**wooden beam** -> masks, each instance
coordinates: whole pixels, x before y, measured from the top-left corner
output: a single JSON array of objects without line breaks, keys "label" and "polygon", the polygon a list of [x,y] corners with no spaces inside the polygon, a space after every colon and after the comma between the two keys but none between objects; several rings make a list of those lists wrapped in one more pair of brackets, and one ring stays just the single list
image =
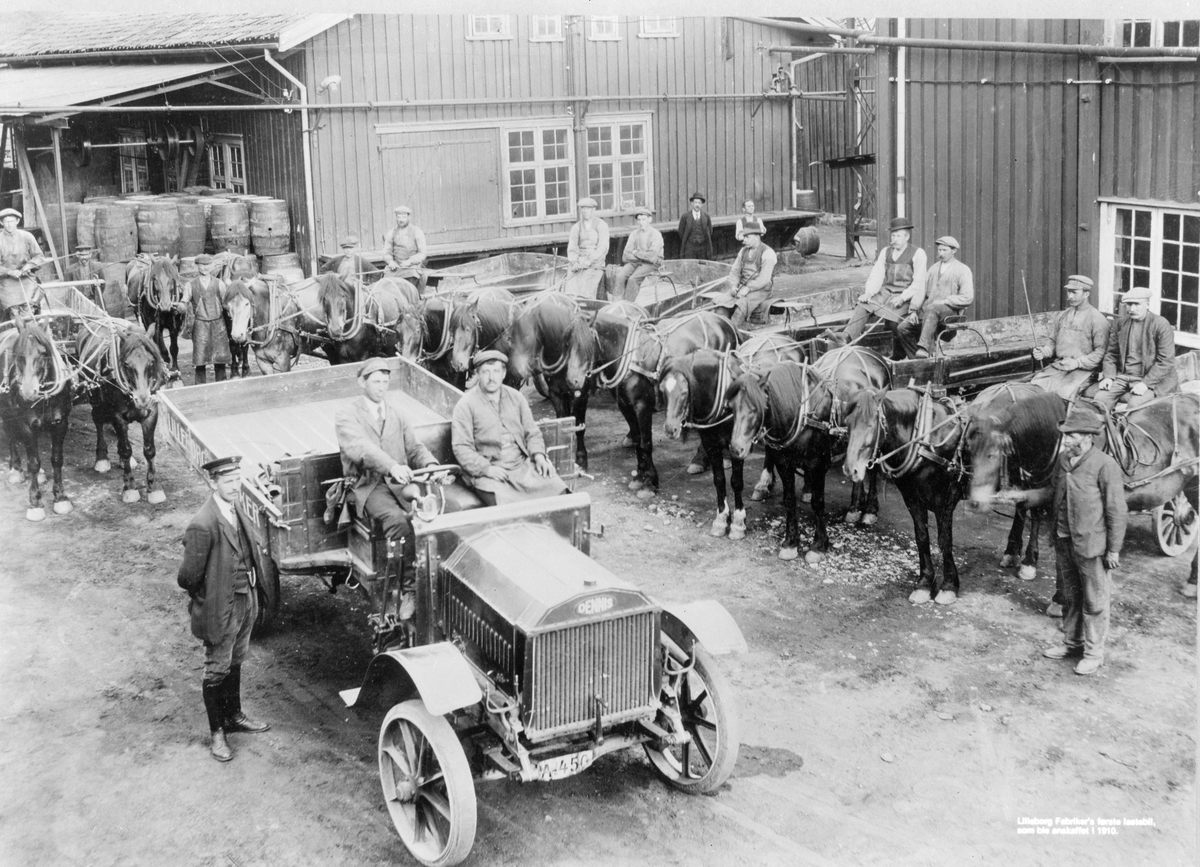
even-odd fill
[{"label": "wooden beam", "polygon": [[[63,172],[61,149],[61,135],[62,131],[59,126],[54,126],[51,131],[52,135],[58,199],[58,214],[63,245],[63,257],[69,256],[68,228],[65,207],[65,188]],[[60,279],[64,276],[59,266]]]},{"label": "wooden beam", "polygon": [[[14,128],[14,149],[22,179],[23,197],[31,193],[38,225],[44,228],[48,226],[48,221],[39,195],[35,177],[28,157],[23,136]],[[45,236],[59,279],[64,279],[65,275],[51,234],[46,230]]]}]

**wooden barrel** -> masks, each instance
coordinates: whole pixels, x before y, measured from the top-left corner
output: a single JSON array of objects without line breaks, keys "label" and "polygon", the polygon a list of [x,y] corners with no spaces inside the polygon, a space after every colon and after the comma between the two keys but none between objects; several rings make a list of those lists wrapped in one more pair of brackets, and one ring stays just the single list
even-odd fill
[{"label": "wooden barrel", "polygon": [[266,255],[262,257],[261,273],[265,275],[274,274],[279,276],[287,283],[296,283],[306,279],[300,263],[299,256],[293,252],[274,255]]},{"label": "wooden barrel", "polygon": [[180,252],[180,216],[176,202],[170,198],[158,199],[139,201],[136,217],[140,252],[158,256],[178,256]]},{"label": "wooden barrel", "polygon": [[796,192],[796,208],[800,210],[811,211],[820,211],[817,193],[813,190],[800,190]]},{"label": "wooden barrel", "polygon": [[137,224],[134,210],[120,203],[108,203],[103,205],[96,211],[94,225],[94,245],[97,249],[99,261],[109,263],[128,261],[136,256],[138,244]]},{"label": "wooden barrel", "polygon": [[80,205],[76,218],[76,235],[77,245],[95,246],[95,216],[102,204],[89,201]]},{"label": "wooden barrel", "polygon": [[250,246],[250,228],[248,208],[243,202],[213,203],[209,226],[210,234],[215,252],[228,251],[238,253],[248,253]]},{"label": "wooden barrel", "polygon": [[818,252],[820,245],[820,239],[818,231],[815,227],[810,226],[799,229],[795,236],[795,246],[798,252],[806,256],[810,256]]},{"label": "wooden barrel", "polygon": [[291,249],[290,226],[287,203],[279,198],[252,202],[250,206],[251,236],[255,253],[263,257],[284,254]]},{"label": "wooden barrel", "polygon": [[186,257],[193,257],[203,253],[207,236],[207,224],[204,205],[198,201],[194,202],[187,202],[180,200],[177,206],[180,223],[180,255]]}]

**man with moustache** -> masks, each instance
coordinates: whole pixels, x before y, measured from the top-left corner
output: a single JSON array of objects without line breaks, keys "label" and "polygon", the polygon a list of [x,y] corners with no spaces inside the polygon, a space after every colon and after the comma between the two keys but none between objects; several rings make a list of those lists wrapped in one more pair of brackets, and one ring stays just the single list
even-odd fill
[{"label": "man with moustache", "polygon": [[679,259],[698,259],[709,260],[713,259],[712,219],[703,208],[706,201],[705,195],[695,191],[690,198],[690,210],[684,213],[679,222],[677,229],[680,243]]},{"label": "man with moustache", "polygon": [[1110,327],[1100,382],[1085,393],[1099,406],[1110,412],[1122,398],[1131,409],[1157,397],[1178,391],[1179,385],[1175,366],[1174,329],[1164,318],[1149,311],[1151,291],[1144,287],[1133,287],[1120,300],[1125,313]]},{"label": "man with moustache", "polygon": [[1033,359],[1040,361],[1054,360],[1034,375],[1031,383],[1070,401],[1094,379],[1100,367],[1106,350],[1110,327],[1107,318],[1089,303],[1093,281],[1084,275],[1070,275],[1064,287],[1067,294],[1067,309],[1061,312],[1054,320],[1048,342],[1032,350]]},{"label": "man with moustache", "polygon": [[946,318],[963,312],[974,300],[973,276],[969,267],[956,259],[959,248],[959,242],[952,236],[942,236],[935,241],[938,261],[928,269],[926,281],[911,300],[909,314],[897,325],[896,334],[907,358],[928,358],[932,352],[934,341]]}]

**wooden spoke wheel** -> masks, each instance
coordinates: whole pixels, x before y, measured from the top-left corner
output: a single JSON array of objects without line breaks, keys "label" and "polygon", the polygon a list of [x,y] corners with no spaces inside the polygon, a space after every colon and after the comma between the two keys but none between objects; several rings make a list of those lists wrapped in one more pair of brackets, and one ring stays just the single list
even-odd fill
[{"label": "wooden spoke wheel", "polygon": [[739,746],[738,723],[732,704],[731,689],[704,650],[698,647],[690,660],[666,637],[663,642],[668,647],[667,666],[663,671],[663,705],[678,705],[678,720],[668,713],[660,713],[656,722],[674,734],[679,734],[678,727],[682,723],[682,732],[691,736],[689,741],[678,746],[656,743],[645,744],[646,754],[658,773],[672,785],[683,791],[704,794],[715,792],[729,777],[736,762]]},{"label": "wooden spoke wheel", "polygon": [[1196,510],[1188,499],[1185,493],[1181,491],[1171,500],[1153,510],[1154,527],[1160,548],[1165,555],[1173,557],[1183,553],[1193,544],[1197,537],[1200,526]]},{"label": "wooden spoke wheel", "polygon": [[432,715],[419,699],[396,704],[387,714],[381,726],[378,751],[380,775],[385,802],[397,831],[408,850],[420,862],[431,867],[450,867],[459,863],[470,853],[476,832],[477,810],[473,779],[465,754],[453,729],[444,717]]}]

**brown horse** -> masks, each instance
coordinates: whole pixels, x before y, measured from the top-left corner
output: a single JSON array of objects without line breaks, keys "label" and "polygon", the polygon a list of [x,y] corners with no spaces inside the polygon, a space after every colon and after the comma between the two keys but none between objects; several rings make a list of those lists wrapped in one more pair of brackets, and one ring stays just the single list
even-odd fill
[{"label": "brown horse", "polygon": [[[325,353],[332,364],[362,361],[369,357],[394,355],[402,344],[414,359],[419,349],[422,324],[419,320],[419,300],[414,286],[406,281],[384,280],[370,286],[347,281],[332,272],[318,276],[318,298],[330,343],[325,346]],[[409,335],[396,330],[401,323],[410,322]]]},{"label": "brown horse", "polygon": [[[486,287],[473,291],[465,300],[455,302],[450,318],[451,349],[450,354],[451,365],[456,372],[464,373],[469,370],[471,360],[475,353],[487,349],[494,349],[507,353],[510,347],[509,333],[516,311],[516,298],[506,290]],[[510,384],[520,384],[511,375],[508,380]]]},{"label": "brown horse", "polygon": [[461,389],[465,383],[465,373],[456,371],[453,367],[451,360],[453,344],[453,334],[451,328],[451,321],[455,304],[453,297],[449,294],[429,296],[421,301],[420,309],[423,319],[423,339],[418,359],[421,364],[437,376]]},{"label": "brown horse", "polygon": [[[179,336],[184,327],[186,311],[182,302],[183,294],[180,275],[174,258],[167,256],[149,256],[142,254],[130,261],[127,271],[127,284],[131,302],[134,306],[139,320],[153,340],[164,360],[169,360],[172,376],[178,376]],[[169,336],[169,345],[163,338],[164,330]]]},{"label": "brown horse", "polygon": [[288,372],[299,357],[302,347],[297,321],[301,315],[300,307],[294,296],[274,284],[257,277],[248,276],[235,279],[228,284],[225,309],[230,321],[230,347],[242,347],[243,352],[253,348],[257,364],[264,375]]}]

